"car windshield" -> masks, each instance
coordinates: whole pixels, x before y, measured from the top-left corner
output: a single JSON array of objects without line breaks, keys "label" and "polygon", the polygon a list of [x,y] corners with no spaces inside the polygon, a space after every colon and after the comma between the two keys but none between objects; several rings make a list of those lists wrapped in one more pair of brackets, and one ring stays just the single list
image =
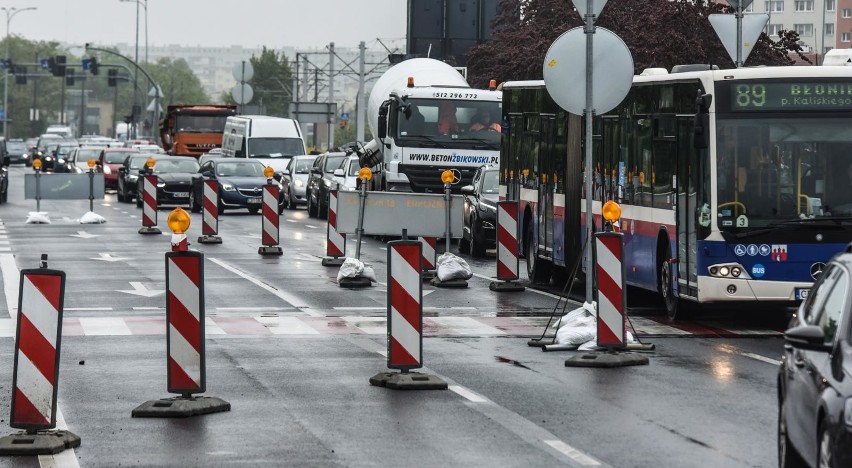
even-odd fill
[{"label": "car windshield", "polygon": [[57,154],[60,155],[66,155],[76,148],[75,146],[58,146],[57,149]]},{"label": "car windshield", "polygon": [[154,168],[155,173],[185,173],[196,172],[199,168],[198,162],[194,160],[161,159],[156,161]]},{"label": "car windshield", "polygon": [[82,162],[86,162],[92,159],[96,159],[99,157],[101,150],[97,149],[81,149],[78,153],[77,159]]},{"label": "car windshield", "polygon": [[309,173],[314,161],[313,159],[296,159],[293,164],[293,172],[297,174],[307,174]]},{"label": "car windshield", "polygon": [[27,152],[27,146],[25,142],[7,142],[7,152],[14,154],[21,154]]},{"label": "car windshield", "polygon": [[53,138],[42,138],[38,143],[38,149],[42,151],[46,149],[51,145],[56,145],[63,140],[61,137],[57,137]]},{"label": "car windshield", "polygon": [[148,158],[147,156],[135,156],[130,158],[130,169],[140,169],[144,167]]},{"label": "car windshield", "polygon": [[139,154],[135,152],[110,151],[105,153],[104,158],[105,156],[105,162],[109,164],[121,164],[129,155],[134,154]]},{"label": "car windshield", "polygon": [[248,162],[225,162],[217,165],[216,170],[216,174],[221,177],[237,176],[240,177],[263,177],[264,166],[260,163]]},{"label": "car windshield", "polygon": [[226,115],[179,115],[177,118],[177,132],[182,133],[223,133],[227,117]]},{"label": "car windshield", "polygon": [[499,192],[498,175],[499,175],[498,171],[486,171],[483,175],[482,189],[480,193],[487,194],[495,194]]},{"label": "car windshield", "polygon": [[339,156],[330,156],[326,158],[324,170],[327,173],[331,173],[338,168],[340,168],[342,163],[346,156],[343,155]]},{"label": "car windshield", "polygon": [[297,138],[250,138],[248,144],[248,154],[250,158],[271,158],[290,157],[305,153],[302,140]]}]

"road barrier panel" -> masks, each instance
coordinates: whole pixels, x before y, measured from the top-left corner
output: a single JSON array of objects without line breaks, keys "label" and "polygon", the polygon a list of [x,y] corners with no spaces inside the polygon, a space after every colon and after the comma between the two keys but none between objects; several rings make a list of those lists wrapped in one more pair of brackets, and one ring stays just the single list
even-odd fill
[{"label": "road barrier panel", "polygon": [[283,255],[283,251],[279,244],[279,229],[280,217],[278,212],[279,192],[279,186],[270,179],[267,184],[262,187],[263,191],[262,204],[262,245],[258,250],[259,254],[265,256],[279,256]]},{"label": "road barrier panel", "polygon": [[203,181],[202,188],[203,193],[202,200],[202,236],[198,237],[198,242],[202,244],[222,244],[222,239],[218,234],[218,225],[219,211],[218,207],[219,197],[219,182],[215,180]]},{"label": "road barrier panel", "polygon": [[[204,255],[200,252],[186,250],[186,242],[175,243],[174,237],[172,243],[175,250],[165,254],[166,281],[167,355],[167,392],[179,394],[177,397],[147,401],[132,411],[132,417],[185,417],[227,411],[231,409],[231,404],[217,397],[196,396],[206,391],[205,307],[204,296]],[[170,217],[169,224],[179,239],[189,226],[189,215],[177,208]],[[181,223],[179,229],[174,228],[175,223]],[[178,210],[183,213],[173,219]]]},{"label": "road barrier panel", "polygon": [[65,285],[65,272],[47,269],[46,255],[42,255],[42,268],[21,270],[20,278],[11,407],[10,426],[25,431],[0,438],[0,455],[44,455],[55,454],[80,445],[80,437],[66,430],[55,430],[56,425],[57,401]]},{"label": "road barrier panel", "polygon": [[436,277],[437,242],[437,237],[426,237],[420,236],[418,239],[422,246],[422,267],[421,276],[424,281],[430,281]]},{"label": "road barrier panel", "polygon": [[404,234],[403,240],[388,242],[388,274],[387,325],[388,329],[387,354],[387,367],[401,372],[382,372],[369,379],[371,385],[403,390],[415,390],[448,389],[447,383],[435,375],[409,371],[422,368],[423,332],[422,284],[421,275],[422,246],[419,240],[407,240]]},{"label": "road barrier panel", "polygon": [[627,349],[626,332],[626,286],[625,282],[626,270],[624,262],[624,234],[614,232],[595,233],[595,250],[597,286],[597,346],[606,352],[581,353],[565,361],[565,367],[598,367],[609,368],[650,364],[646,356],[623,351]]},{"label": "road barrier panel", "polygon": [[142,175],[143,181],[143,193],[141,194],[143,203],[142,228],[137,232],[140,234],[150,235],[151,234],[162,234],[162,231],[157,227],[158,221],[157,217],[158,213],[157,186],[158,180],[157,176],[150,174]]},{"label": "road barrier panel", "polygon": [[338,233],[337,226],[338,192],[335,190],[329,193],[328,213],[327,234],[326,255],[321,262],[323,266],[341,266],[345,260],[346,252],[346,235]]},{"label": "road barrier panel", "polygon": [[489,287],[492,291],[505,292],[518,292],[526,290],[523,285],[517,282],[519,278],[519,254],[518,241],[519,225],[518,221],[519,209],[519,202],[509,200],[497,202],[497,280],[490,283]]}]

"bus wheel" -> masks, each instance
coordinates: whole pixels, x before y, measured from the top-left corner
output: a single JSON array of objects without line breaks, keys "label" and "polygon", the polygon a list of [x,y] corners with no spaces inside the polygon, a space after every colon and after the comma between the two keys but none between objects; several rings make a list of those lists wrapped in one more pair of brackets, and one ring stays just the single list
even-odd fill
[{"label": "bus wheel", "polygon": [[528,277],[531,282],[536,283],[545,283],[549,282],[551,271],[551,264],[549,261],[542,259],[537,256],[537,239],[534,238],[532,224],[527,227],[525,238],[525,253]]},{"label": "bus wheel", "polygon": [[677,318],[684,318],[685,314],[685,307],[674,294],[672,284],[672,271],[671,262],[667,260],[662,260],[659,266],[659,291],[663,300],[668,318],[673,321]]}]

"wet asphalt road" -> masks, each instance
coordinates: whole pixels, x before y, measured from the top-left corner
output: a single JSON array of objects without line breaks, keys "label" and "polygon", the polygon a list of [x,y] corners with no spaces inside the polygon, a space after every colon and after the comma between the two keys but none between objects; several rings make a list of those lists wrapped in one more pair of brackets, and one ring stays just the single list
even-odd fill
[{"label": "wet asphalt road", "polygon": [[[54,224],[28,226],[24,221],[36,202],[23,199],[23,168],[12,167],[9,203],[0,208],[0,261],[5,299],[0,301],[0,397],[0,435],[14,432],[8,425],[14,343],[11,315],[15,313],[17,269],[36,267],[41,253],[49,253],[50,267],[66,271],[65,323],[58,404],[68,428],[82,437],[82,447],[55,457],[0,458],[0,466],[28,467],[47,466],[493,466],[734,467],[775,466],[776,371],[783,344],[777,333],[787,319],[787,310],[743,317],[747,310],[715,312],[686,324],[666,324],[653,297],[630,300],[640,337],[657,345],[649,366],[610,370],[564,368],[567,352],[546,353],[526,345],[557,303],[552,295],[529,290],[512,295],[489,292],[486,277],[494,274],[494,259],[469,260],[476,274],[466,290],[438,290],[424,284],[426,325],[424,360],[427,370],[449,381],[450,391],[397,392],[369,386],[368,378],[385,369],[386,249],[378,240],[366,238],[361,257],[374,266],[380,283],[360,292],[337,288],[336,269],[319,265],[325,248],[325,222],[309,218],[304,210],[283,213],[281,227],[282,258],[265,259],[256,254],[260,241],[260,216],[227,212],[220,221],[221,246],[192,245],[205,253],[207,331],[207,394],[230,401],[233,411],[183,420],[132,419],[129,412],[146,400],[165,397],[164,254],[169,248],[169,236],[139,236],[141,211],[108,195],[94,210],[109,219],[105,225],[80,225],[75,222],[89,207],[86,201],[42,202]],[[190,242],[200,234],[200,215],[193,215]],[[168,210],[159,211],[163,231]]]}]

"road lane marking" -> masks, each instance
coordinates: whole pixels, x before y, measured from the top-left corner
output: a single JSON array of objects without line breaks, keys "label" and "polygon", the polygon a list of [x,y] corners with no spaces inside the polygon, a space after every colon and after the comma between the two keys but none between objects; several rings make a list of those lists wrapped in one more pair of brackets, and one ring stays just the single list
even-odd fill
[{"label": "road lane marking", "polygon": [[209,260],[227,270],[237,275],[263,289],[269,292],[288,303],[294,307],[303,309],[306,314],[313,316],[322,316],[310,310],[310,305],[306,304],[302,299],[294,295],[276,288],[249,274],[219,259],[210,257]]},{"label": "road lane marking", "polygon": [[314,225],[306,224],[304,226],[311,229],[318,229],[318,227]]},{"label": "road lane marking", "polygon": [[[20,271],[18,269],[13,255],[9,254],[2,254],[0,257],[0,272],[2,275],[4,286],[4,293],[7,304],[7,309],[12,319],[9,323],[12,329],[10,337],[15,338],[16,329],[18,293]],[[42,455],[38,456],[39,465],[43,468],[79,468],[79,464],[74,449],[69,449],[54,455]],[[60,430],[67,430],[68,428],[58,401],[56,402],[56,428]]]},{"label": "road lane marking", "polygon": [[726,353],[739,355],[745,357],[773,365],[780,365],[781,361],[757,354],[748,352],[741,351],[732,346],[726,345],[721,345],[716,348],[721,351]]},{"label": "road lane marking", "polygon": [[84,317],[78,319],[81,326],[86,336],[105,336],[128,335],[132,335],[131,331],[125,322],[122,318],[109,317],[105,318],[93,317]]},{"label": "road lane marking", "polygon": [[152,306],[140,306],[138,307],[132,307],[132,310],[136,311],[155,310],[162,310],[166,309],[164,307]]},{"label": "road lane marking", "polygon": [[458,385],[452,385],[447,388],[455,393],[461,396],[474,403],[485,403],[489,401],[489,400],[477,394],[462,386]]},{"label": "road lane marking", "polygon": [[295,317],[255,317],[256,320],[268,328],[271,333],[277,335],[316,335],[321,333]]},{"label": "road lane marking", "polygon": [[599,462],[577,450],[560,440],[544,440],[545,443],[554,449],[567,456],[576,462],[586,466],[601,466]]},{"label": "road lane marking", "polygon": [[111,307],[88,307],[70,308],[66,307],[63,311],[111,311],[114,309]]}]

